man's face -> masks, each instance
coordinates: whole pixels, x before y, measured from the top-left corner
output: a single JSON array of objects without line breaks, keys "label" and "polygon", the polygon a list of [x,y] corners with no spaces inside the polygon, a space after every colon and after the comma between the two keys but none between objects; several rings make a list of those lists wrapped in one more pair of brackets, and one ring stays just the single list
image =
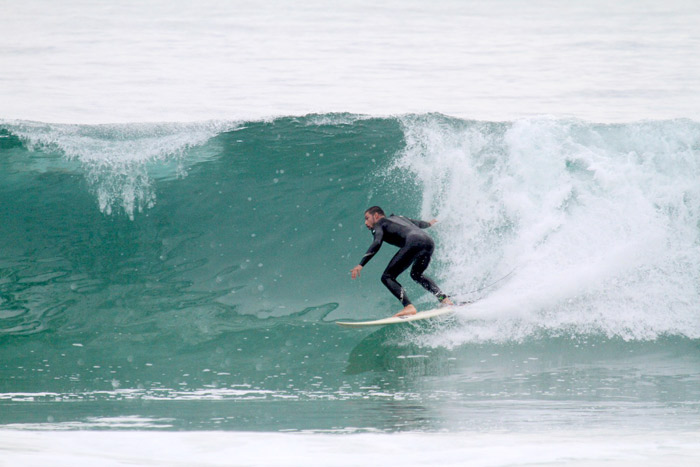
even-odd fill
[{"label": "man's face", "polygon": [[378,213],[372,214],[366,212],[364,215],[365,219],[365,224],[367,228],[371,230],[373,229],[375,224],[380,217]]}]

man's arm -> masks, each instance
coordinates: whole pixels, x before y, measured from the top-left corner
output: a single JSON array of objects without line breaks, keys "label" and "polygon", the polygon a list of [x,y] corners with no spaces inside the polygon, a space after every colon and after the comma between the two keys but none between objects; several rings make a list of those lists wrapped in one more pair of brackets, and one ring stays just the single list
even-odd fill
[{"label": "man's arm", "polygon": [[413,223],[415,225],[422,229],[425,229],[430,227],[439,221],[436,220],[438,219],[433,219],[429,222],[428,222],[421,220],[416,220],[409,218],[406,217],[406,219]]},{"label": "man's arm", "polygon": [[355,279],[360,276],[360,272],[366,263],[370,261],[373,256],[379,251],[383,242],[383,230],[380,226],[374,230],[374,239],[372,243],[366,253],[361,260],[360,263],[351,270],[351,278]]},{"label": "man's arm", "polygon": [[383,230],[381,227],[377,227],[374,232],[374,240],[361,260],[359,265],[364,267],[365,264],[370,261],[375,254],[379,251],[383,242]]}]

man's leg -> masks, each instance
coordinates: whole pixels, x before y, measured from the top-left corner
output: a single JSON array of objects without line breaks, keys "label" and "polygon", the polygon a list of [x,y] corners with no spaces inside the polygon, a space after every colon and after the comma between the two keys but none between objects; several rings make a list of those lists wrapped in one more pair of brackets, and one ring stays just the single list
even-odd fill
[{"label": "man's leg", "polygon": [[419,284],[425,289],[435,295],[442,304],[451,305],[453,304],[449,298],[444,294],[433,280],[423,274],[429,265],[433,251],[433,247],[431,246],[424,249],[417,255],[411,271],[411,278]]},{"label": "man's leg", "polygon": [[404,289],[396,279],[402,273],[410,266],[414,259],[415,255],[415,250],[410,247],[404,247],[398,251],[389,263],[381,277],[382,282],[396,298],[400,300],[404,309],[395,316],[402,316],[408,314],[416,314],[416,309],[408,298]]}]

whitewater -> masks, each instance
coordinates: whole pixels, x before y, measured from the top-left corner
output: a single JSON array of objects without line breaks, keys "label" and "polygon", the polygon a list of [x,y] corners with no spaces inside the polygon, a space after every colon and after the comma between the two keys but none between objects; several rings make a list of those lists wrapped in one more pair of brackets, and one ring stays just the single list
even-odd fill
[{"label": "whitewater", "polygon": [[[0,240],[0,465],[355,465],[362,463],[397,465],[690,465],[700,460],[700,95],[695,91],[700,78],[700,10],[695,3],[517,2],[345,2],[332,8],[322,2],[184,2],[0,2]],[[337,320],[382,318],[400,307],[378,279],[395,250],[386,244],[355,282],[348,276],[371,242],[361,213],[375,203],[392,213],[440,221],[428,231],[438,245],[428,273],[457,300],[468,302],[453,318],[433,323],[369,330],[343,330]],[[406,275],[400,279],[420,310],[436,302]]]}]

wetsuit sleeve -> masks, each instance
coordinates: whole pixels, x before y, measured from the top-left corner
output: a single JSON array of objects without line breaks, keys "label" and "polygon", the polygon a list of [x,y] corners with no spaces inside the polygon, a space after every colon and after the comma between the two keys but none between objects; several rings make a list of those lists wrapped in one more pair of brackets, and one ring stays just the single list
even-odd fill
[{"label": "wetsuit sleeve", "polygon": [[370,261],[375,254],[379,251],[383,242],[383,229],[378,225],[374,232],[374,240],[361,260],[359,265],[364,267],[366,263]]},{"label": "wetsuit sleeve", "polygon": [[429,228],[431,226],[430,223],[422,220],[416,220],[408,218],[405,218],[420,228],[423,229]]}]

